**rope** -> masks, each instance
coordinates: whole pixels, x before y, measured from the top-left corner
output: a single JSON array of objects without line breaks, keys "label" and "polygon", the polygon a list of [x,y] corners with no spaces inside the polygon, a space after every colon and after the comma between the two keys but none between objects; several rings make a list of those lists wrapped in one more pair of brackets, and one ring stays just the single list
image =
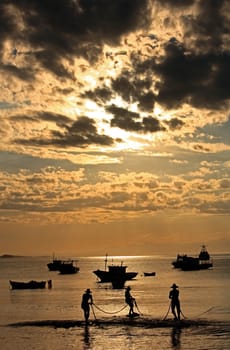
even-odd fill
[{"label": "rope", "polygon": [[[218,308],[218,306],[214,306],[205,311],[193,317],[199,317],[207,313],[216,308]],[[165,316],[163,319],[164,320],[166,319],[169,313],[171,305],[171,304],[170,302],[169,307]],[[187,317],[183,314],[182,310],[180,310],[181,315],[186,319]]]},{"label": "rope", "polygon": [[[108,314],[115,314],[119,313],[125,309],[128,305],[126,305],[119,310],[114,312],[112,312],[106,311],[102,309],[95,304],[91,304],[92,311],[95,319],[95,321],[97,321],[95,313],[93,306],[94,305],[96,309],[97,309],[102,312]],[[209,312],[215,308],[219,307],[218,306],[214,306],[196,316],[197,317],[198,317]],[[170,303],[166,314],[162,320],[165,320],[167,317],[169,313],[171,306],[171,301]],[[138,311],[142,316],[143,314],[139,309],[137,304],[135,301],[135,305]],[[181,315],[186,319],[187,317],[183,314],[182,310],[180,310]]]},{"label": "rope", "polygon": [[218,308],[218,306],[214,306],[205,311],[201,313],[194,317],[198,317],[209,312],[213,309]]},{"label": "rope", "polygon": [[93,306],[93,304],[91,304],[92,313],[93,313],[95,320],[96,321],[97,321],[95,313]]},{"label": "rope", "polygon": [[143,314],[140,310],[135,300],[135,305],[138,311],[142,316]]},{"label": "rope", "polygon": [[124,310],[128,305],[126,305],[121,309],[117,311],[113,312],[106,311],[102,309],[95,304],[93,304],[95,307],[96,308],[100,311],[107,314],[115,314],[120,312]]},{"label": "rope", "polygon": [[[171,306],[171,302],[170,302],[167,312],[164,318],[162,319],[165,320],[166,319],[169,313]],[[183,313],[181,309],[180,308],[180,313],[186,320],[186,317]]]},{"label": "rope", "polygon": [[171,302],[170,302],[167,313],[166,314],[164,318],[162,319],[165,320],[166,319],[169,313],[171,305]]}]

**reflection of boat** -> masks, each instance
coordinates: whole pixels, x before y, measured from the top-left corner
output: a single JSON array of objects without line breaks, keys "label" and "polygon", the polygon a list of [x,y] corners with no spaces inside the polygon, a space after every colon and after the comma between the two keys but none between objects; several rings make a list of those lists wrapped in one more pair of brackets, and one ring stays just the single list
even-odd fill
[{"label": "reflection of boat", "polygon": [[58,269],[58,270],[60,273],[61,274],[74,274],[78,272],[79,272],[80,268],[74,264],[74,260],[69,260],[65,261],[63,260]]},{"label": "reflection of boat", "polygon": [[105,269],[103,270],[98,269],[92,272],[100,279],[100,282],[111,282],[113,286],[113,288],[122,288],[124,285],[125,281],[130,280],[136,277],[138,273],[136,272],[126,272],[127,266],[124,266],[122,261],[120,265],[108,265],[108,269],[107,266],[107,256],[106,254],[105,265]]},{"label": "reflection of boat", "polygon": [[53,256],[53,258],[52,262],[48,263],[47,266],[50,271],[59,271],[59,268],[63,261],[60,259],[58,259]]},{"label": "reflection of boat", "polygon": [[156,272],[144,272],[144,276],[146,277],[151,276],[155,276],[156,274]]},{"label": "reflection of boat", "polygon": [[9,280],[12,289],[41,289],[45,288],[46,284],[46,281],[36,281],[32,280],[28,282],[20,282]]},{"label": "reflection of boat", "polygon": [[179,268],[186,271],[191,270],[198,270],[207,269],[213,267],[213,263],[208,252],[207,251],[205,245],[203,245],[200,252],[198,257],[187,256],[186,254],[182,255],[178,254],[177,259],[172,262],[172,264],[175,268]]}]

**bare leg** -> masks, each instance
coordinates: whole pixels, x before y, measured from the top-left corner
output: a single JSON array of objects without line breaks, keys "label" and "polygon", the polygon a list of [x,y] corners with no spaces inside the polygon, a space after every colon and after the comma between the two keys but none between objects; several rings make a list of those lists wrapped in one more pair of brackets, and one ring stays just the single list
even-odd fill
[{"label": "bare leg", "polygon": [[134,313],[133,308],[134,307],[132,302],[131,304],[130,302],[129,307],[130,305],[129,316],[130,316]]},{"label": "bare leg", "polygon": [[178,302],[176,306],[177,312],[177,317],[179,321],[180,319],[180,313],[181,315],[180,307],[180,303]]},{"label": "bare leg", "polygon": [[177,316],[175,310],[175,304],[172,304],[171,307],[172,313],[174,316],[175,321],[177,318]]},{"label": "bare leg", "polygon": [[85,321],[88,322],[89,315],[90,313],[89,308],[85,308],[84,311],[84,313]]}]

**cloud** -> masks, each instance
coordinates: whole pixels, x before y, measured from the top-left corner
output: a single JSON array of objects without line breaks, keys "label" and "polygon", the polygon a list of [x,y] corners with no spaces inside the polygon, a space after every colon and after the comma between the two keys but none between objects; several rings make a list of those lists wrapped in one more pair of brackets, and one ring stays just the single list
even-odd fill
[{"label": "cloud", "polygon": [[197,108],[221,109],[227,106],[228,99],[230,98],[230,85],[226,78],[230,72],[229,69],[229,54],[225,53],[216,55],[211,53],[207,54],[194,54],[196,53],[187,54],[186,49],[176,42],[168,42],[165,47],[165,56],[161,62],[155,66],[155,71],[161,78],[158,84],[159,93],[157,99],[159,103],[164,105],[168,108],[176,108],[184,103],[188,103]]},{"label": "cloud", "polygon": [[165,129],[160,123],[158,119],[150,116],[141,119],[139,114],[135,112],[130,111],[124,108],[118,107],[114,105],[112,105],[108,107],[107,106],[106,110],[114,115],[111,121],[111,126],[114,127],[118,127],[127,131],[143,132],[146,133],[151,132],[164,131]]},{"label": "cloud", "polygon": [[170,129],[174,130],[179,129],[181,129],[185,123],[185,122],[178,118],[172,118],[168,121],[166,121],[166,124],[168,124],[170,128]]},{"label": "cloud", "polygon": [[229,2],[225,0],[216,1],[209,0],[205,1],[196,1],[196,16],[192,16],[188,21],[185,17],[185,41],[187,42],[199,52],[207,53],[210,52],[216,53],[220,53],[225,50],[225,44],[224,46],[225,36],[229,29],[229,21],[227,13],[229,13]]},{"label": "cloud", "polygon": [[94,101],[99,105],[103,105],[112,98],[113,94],[112,90],[109,88],[105,86],[101,87],[98,87],[93,90],[88,90],[82,94],[81,93],[81,97],[90,99]]},{"label": "cloud", "polygon": [[48,112],[44,111],[38,112],[36,113],[32,111],[33,112],[27,112],[27,115],[21,115],[19,114],[11,116],[10,119],[14,122],[21,122],[25,121],[25,122],[29,121],[37,122],[39,123],[45,121],[54,123],[58,125],[63,125],[69,123],[71,123],[72,120],[70,118],[60,114],[52,112],[46,111]]},{"label": "cloud", "polygon": [[[193,5],[196,1],[197,0],[165,0],[164,3],[164,4],[168,5],[172,7],[185,7]],[[162,2],[159,0],[156,1],[159,2],[160,5],[162,5]]]},{"label": "cloud", "polygon": [[68,0],[45,1],[33,0],[28,2],[23,0],[2,0],[1,9],[1,22],[5,25],[0,27],[0,38],[5,39],[12,37],[19,37],[21,41],[28,44],[33,48],[38,49],[42,49],[37,57],[41,65],[59,75],[58,69],[61,69],[60,75],[69,75],[60,62],[63,57],[70,59],[73,55],[85,57],[90,63],[97,61],[105,42],[115,45],[119,43],[121,36],[146,25],[149,19],[148,2],[147,0],[140,1],[136,0],[118,0],[111,2],[104,0],[84,0],[80,1]]},{"label": "cloud", "polygon": [[[33,212],[39,216],[43,213],[66,213],[66,217],[76,222],[92,222],[97,207],[97,222],[106,222],[121,219],[126,211],[128,217],[137,216],[170,210],[182,210],[186,213],[203,213],[228,214],[230,201],[229,194],[229,182],[227,178],[215,179],[210,171],[203,173],[207,178],[196,176],[192,180],[177,176],[169,176],[165,179],[146,172],[131,172],[127,173],[101,172],[99,177],[95,177],[93,182],[89,181],[89,174],[83,169],[68,171],[61,168],[48,167],[34,173],[24,169],[16,173],[0,172],[1,186],[1,197],[0,210],[19,211],[13,217],[24,220],[20,213],[21,210],[31,213]],[[33,216],[29,215],[26,220],[33,220]],[[222,197],[219,196],[220,190],[224,191]],[[57,220],[63,221],[62,214]],[[44,220],[49,219],[44,215]],[[5,214],[2,212],[2,220]],[[104,214],[110,212],[110,216]]]},{"label": "cloud", "polygon": [[2,101],[0,101],[0,110],[7,109],[13,109],[18,107],[19,106],[15,103],[10,103]]},{"label": "cloud", "polygon": [[[48,146],[53,145],[59,147],[80,147],[80,148],[88,146],[92,144],[109,146],[113,144],[113,139],[106,135],[98,134],[95,124],[94,120],[84,116],[79,118],[71,123],[66,125],[62,124],[62,128],[64,131],[57,130],[53,130],[49,132],[49,137],[45,137],[22,139],[18,138],[14,140],[14,143],[22,145],[43,146]],[[51,114],[49,115],[49,120],[54,121],[53,115]],[[47,120],[47,114],[45,119]],[[63,120],[66,118],[62,118],[62,122]]]},{"label": "cloud", "polygon": [[7,64],[9,65],[1,65],[0,67],[0,71],[1,71],[5,74],[11,75],[16,78],[23,81],[30,82],[34,80],[35,76],[35,74],[31,67],[26,67],[20,68],[14,65]]}]

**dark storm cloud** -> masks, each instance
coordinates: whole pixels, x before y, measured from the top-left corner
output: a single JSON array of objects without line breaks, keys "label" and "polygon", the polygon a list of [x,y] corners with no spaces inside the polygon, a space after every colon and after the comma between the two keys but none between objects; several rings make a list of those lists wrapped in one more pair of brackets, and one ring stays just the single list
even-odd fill
[{"label": "dark storm cloud", "polygon": [[34,76],[34,72],[31,67],[25,68],[18,68],[17,66],[8,64],[10,65],[0,65],[0,71],[5,72],[5,73],[15,77],[26,82],[29,82],[33,80],[35,75]]},{"label": "dark storm cloud", "polygon": [[124,108],[118,107],[114,105],[112,105],[106,108],[109,113],[113,114],[113,117],[111,121],[111,126],[114,127],[118,127],[127,131],[137,131],[141,129],[141,122],[136,120],[139,119],[139,115],[140,114],[129,111]]},{"label": "dark storm cloud", "polygon": [[106,108],[109,113],[113,114],[113,117],[111,121],[111,126],[114,127],[119,127],[119,128],[127,131],[144,132],[144,133],[151,132],[164,131],[165,129],[161,125],[158,119],[154,118],[150,116],[149,117],[145,117],[141,121],[139,114],[128,110],[124,108],[118,107],[114,105],[112,105]]},{"label": "dark storm cloud", "polygon": [[170,42],[165,49],[166,54],[161,63],[155,66],[155,72],[162,78],[158,86],[159,92],[157,99],[159,103],[163,104],[169,108],[177,107],[183,103],[188,103],[196,107],[212,108],[221,109],[230,97],[230,80],[227,78],[230,74],[230,57],[228,53],[224,53],[217,55],[212,53],[204,54],[187,54],[184,48],[175,44]]},{"label": "dark storm cloud", "polygon": [[81,97],[88,98],[93,100],[99,104],[109,102],[111,98],[116,96],[117,93],[123,100],[129,103],[133,103],[136,102],[139,108],[144,111],[152,112],[153,110],[155,100],[155,96],[151,89],[153,82],[148,70],[142,69],[139,73],[136,65],[132,71],[123,70],[120,75],[112,80],[111,84],[111,88],[104,85],[98,87],[93,90],[89,90],[82,94],[81,93]]},{"label": "dark storm cloud", "polygon": [[113,140],[110,136],[102,135],[97,133],[97,129],[93,120],[87,117],[81,117],[70,125],[66,126],[66,131],[63,133],[57,132],[53,132],[54,140],[53,138],[53,143],[63,146],[72,146],[85,147],[91,144],[94,144],[108,146],[113,144]]},{"label": "dark storm cloud", "polygon": [[56,123],[58,125],[64,125],[68,123],[72,123],[72,119],[69,118],[61,114],[50,112],[42,111],[37,113],[37,117],[39,120],[40,121],[47,121]]},{"label": "dark storm cloud", "polygon": [[156,99],[154,93],[151,91],[149,91],[145,93],[142,92],[139,97],[139,102],[138,104],[140,109],[146,111],[152,112],[153,111],[154,103]]},{"label": "dark storm cloud", "polygon": [[[91,62],[95,62],[102,51],[102,47],[105,42],[114,45],[119,43],[121,36],[142,27],[148,23],[150,16],[150,12],[148,8],[149,0],[118,0],[114,1],[102,0],[81,0],[77,1],[71,0],[1,0],[1,15],[0,38],[2,39],[19,37],[36,49],[43,49],[44,52],[36,56],[43,66],[57,74],[60,64],[59,60],[64,57],[68,59],[75,55],[82,56]],[[24,27],[19,29],[15,16],[13,5],[19,12],[23,19]],[[67,74],[61,66],[63,75]]]},{"label": "dark storm cloud", "polygon": [[43,67],[47,69],[57,76],[61,77],[59,78],[74,79],[74,74],[73,74],[66,69],[63,64],[59,61],[58,55],[53,53],[51,50],[47,49],[48,50],[41,51],[35,54],[35,55],[37,59]]},{"label": "dark storm cloud", "polygon": [[43,111],[41,112],[35,112],[37,113],[31,112],[32,113],[27,112],[27,115],[14,115],[9,118],[15,122],[26,122],[31,121],[39,123],[44,121],[56,123],[54,124],[59,125],[65,125],[68,123],[72,123],[72,119],[69,118],[63,115],[56,113]]},{"label": "dark storm cloud", "polygon": [[145,132],[152,132],[165,131],[165,129],[160,123],[158,119],[150,116],[143,118],[142,126],[142,130]]},{"label": "dark storm cloud", "polygon": [[196,0],[164,0],[162,3],[162,0],[156,0],[157,3],[158,1],[161,6],[163,2],[163,5],[169,5],[173,7],[185,7],[193,5]]},{"label": "dark storm cloud", "polygon": [[[81,148],[89,146],[93,144],[105,146],[109,146],[113,144],[114,140],[110,137],[102,134],[98,134],[95,123],[92,119],[83,116],[79,118],[75,121],[71,123],[59,125],[59,127],[61,126],[64,131],[50,131],[50,138],[43,138],[42,136],[38,139],[39,138],[23,139],[16,139],[15,143],[23,145],[38,146],[48,146],[53,145],[59,147],[81,147]],[[51,114],[43,114],[44,119],[51,121],[57,120],[55,116]],[[59,119],[60,122],[60,116]]]},{"label": "dark storm cloud", "polygon": [[133,72],[127,71],[122,71],[121,75],[112,81],[112,89],[122,97],[125,101],[129,103],[133,102],[137,102],[140,109],[147,111],[152,111],[154,106],[155,98],[153,93],[151,89],[153,81],[151,76],[148,75],[149,71],[144,69],[138,71],[138,66],[136,65]]},{"label": "dark storm cloud", "polygon": [[189,22],[185,20],[185,24],[186,28],[185,33],[185,39],[192,37],[195,42],[195,46],[203,52],[221,52],[223,49],[223,35],[229,35],[230,25],[229,20],[226,20],[230,9],[227,1],[225,0],[207,0],[203,1],[201,0],[197,1],[198,7],[198,14],[196,17],[190,18]]},{"label": "dark storm cloud", "polygon": [[[179,19],[184,27],[184,38],[172,37],[164,46],[164,51],[160,57],[153,53],[147,57],[141,56],[141,47],[132,52],[118,51],[117,55],[127,55],[132,62],[128,69],[123,69],[119,76],[111,80],[111,89],[104,85],[100,85],[94,90],[87,90],[81,97],[92,99],[100,105],[108,105],[113,95],[119,95],[126,103],[136,103],[141,111],[152,113],[156,101],[167,108],[176,108],[186,103],[199,108],[221,109],[226,107],[226,103],[230,96],[230,57],[227,49],[230,24],[227,17],[228,0],[167,0],[158,2],[162,10],[166,6],[176,11],[181,11],[182,15]],[[2,43],[9,38],[14,39],[18,36],[32,47],[34,56],[43,68],[64,79],[73,79],[73,74],[64,64],[62,59],[66,58],[72,64],[74,56],[83,57],[91,64],[95,63],[102,52],[104,43],[116,46],[120,41],[122,35],[127,34],[148,25],[151,12],[149,6],[153,6],[157,1],[140,0],[34,0],[1,0],[0,17],[4,24],[0,24],[0,36]],[[153,132],[164,129],[156,119],[148,117],[145,121],[127,111],[120,109],[119,113],[111,106],[106,108],[114,115],[110,125],[119,127],[125,130],[145,132]],[[12,65],[2,65],[1,69],[21,79],[30,81],[34,78],[31,67],[22,69]],[[72,140],[70,130],[58,136],[56,141],[68,144]],[[183,7],[189,8],[192,4],[196,4],[196,10],[187,16],[183,15]],[[168,126],[173,130],[183,126],[183,122],[174,120]],[[19,28],[15,15],[14,9],[20,10],[16,13],[21,15],[24,26]],[[104,142],[110,144],[111,140],[103,138],[96,142]],[[149,34],[149,39],[157,40],[155,34]],[[79,137],[79,143],[86,144],[83,139]],[[93,137],[84,138],[90,143]],[[163,42],[164,38],[158,38],[158,42]]]},{"label": "dark storm cloud", "polygon": [[[187,103],[200,108],[221,109],[226,107],[226,103],[230,96],[230,83],[227,77],[230,76],[230,64],[229,45],[230,23],[228,18],[229,2],[225,0],[196,0],[198,14],[183,18],[185,30],[184,41],[180,43],[176,38],[172,38],[165,46],[165,55],[161,63],[156,65],[153,71],[160,75],[161,79],[159,86],[159,94],[157,100],[168,108],[177,107],[183,103]],[[173,6],[175,1],[166,1]]]},{"label": "dark storm cloud", "polygon": [[168,124],[171,130],[177,130],[182,128],[185,123],[180,119],[176,118],[173,118],[168,121],[166,121],[166,124]]},{"label": "dark storm cloud", "polygon": [[4,0],[0,2],[0,52],[1,54],[3,43],[4,45],[4,41],[8,38],[9,34],[14,37],[16,34],[15,29],[17,25],[15,19],[12,17],[10,12],[7,7],[4,6],[7,4],[7,1],[4,1]]},{"label": "dark storm cloud", "polygon": [[[150,93],[152,93],[152,102],[156,101],[168,108],[176,108],[186,103],[199,108],[222,109],[226,108],[227,103],[230,98],[230,81],[228,78],[230,75],[230,49],[229,45],[230,23],[227,17],[230,9],[230,5],[226,0],[188,1],[169,1],[159,2],[162,7],[166,4],[172,7],[172,11],[179,6],[189,6],[196,3],[197,9],[196,14],[181,18],[185,30],[184,41],[179,41],[176,37],[172,37],[169,41],[165,43],[165,49],[160,62],[159,59],[153,56],[141,61],[140,57],[136,54],[132,54],[131,58],[134,72],[136,73],[136,77],[141,80],[141,75],[151,77],[153,82],[157,77],[161,78],[156,85],[158,92],[155,97],[148,86],[144,88]],[[144,89],[139,89],[136,83],[134,88],[131,76],[135,74],[130,73],[124,74],[117,78],[113,85],[114,89],[121,94],[123,98],[127,101],[129,96],[134,96],[134,100],[141,100],[141,94]]]},{"label": "dark storm cloud", "polygon": [[113,94],[111,90],[107,87],[104,86],[100,88],[99,87],[93,90],[89,90],[87,91],[83,94],[81,94],[81,97],[85,98],[89,98],[89,99],[93,100],[99,105],[103,103],[103,104],[110,100]]}]

